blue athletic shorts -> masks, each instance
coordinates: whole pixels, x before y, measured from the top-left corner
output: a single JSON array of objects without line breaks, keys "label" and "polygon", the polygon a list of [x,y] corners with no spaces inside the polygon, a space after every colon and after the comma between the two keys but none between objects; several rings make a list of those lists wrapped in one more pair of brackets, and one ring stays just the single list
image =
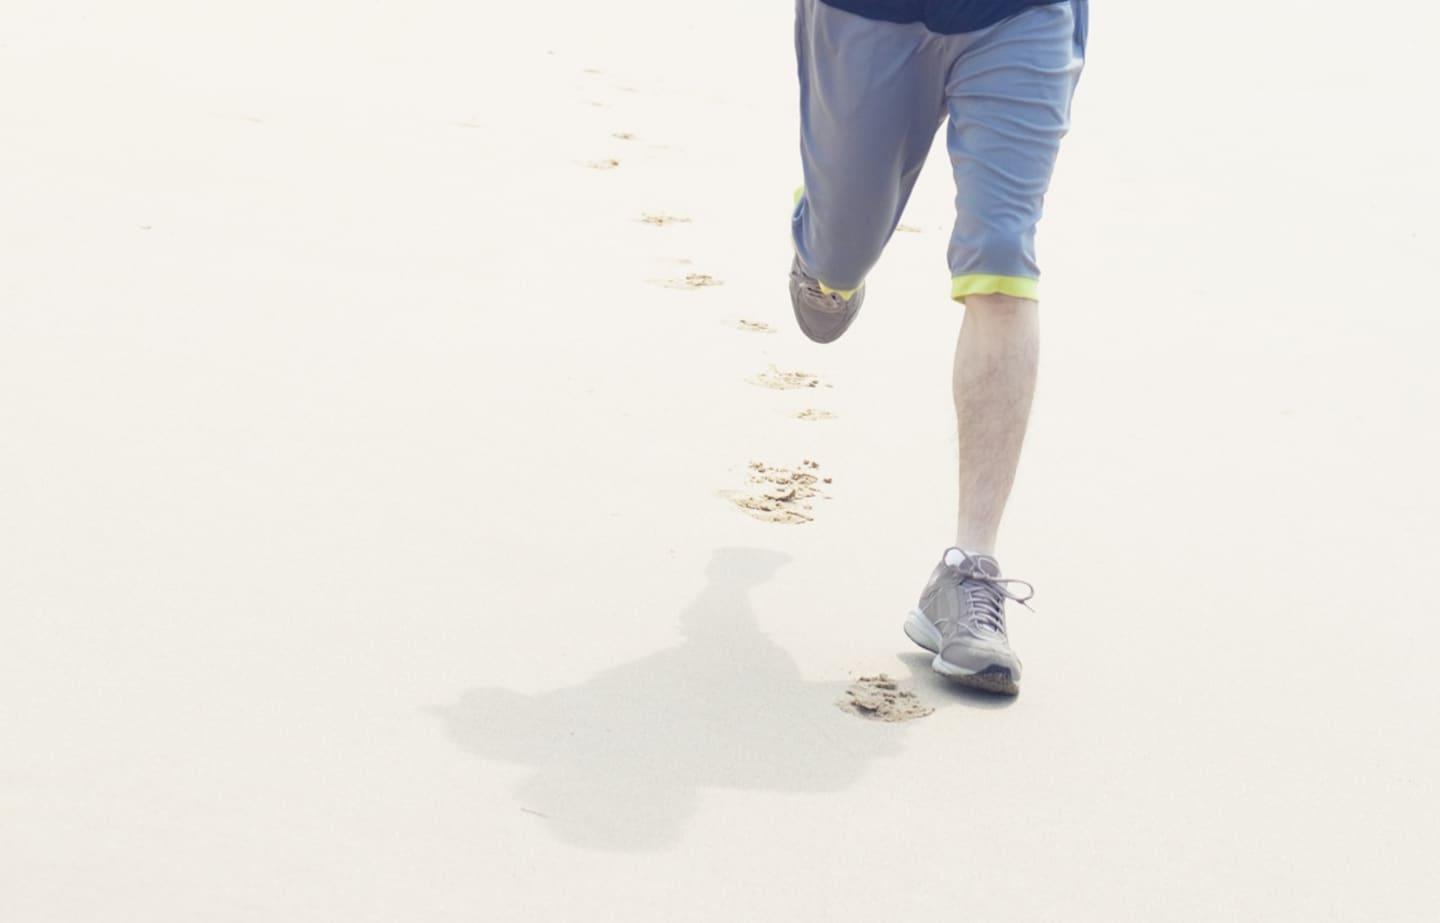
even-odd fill
[{"label": "blue athletic shorts", "polygon": [[1036,299],[1039,274],[1033,241],[1061,139],[1068,130],[1071,99],[1083,65],[1089,0],[1069,0],[1033,7],[978,31],[956,34],[935,34],[919,23],[897,23],[868,19],[813,0],[797,0],[796,35],[801,111],[801,147],[804,183],[792,215],[792,233],[801,264],[828,289],[849,291],[859,287],[893,233],[939,127],[948,117],[947,144],[956,187],[956,219],[948,251],[952,298],[962,301],[970,294],[998,293]]}]

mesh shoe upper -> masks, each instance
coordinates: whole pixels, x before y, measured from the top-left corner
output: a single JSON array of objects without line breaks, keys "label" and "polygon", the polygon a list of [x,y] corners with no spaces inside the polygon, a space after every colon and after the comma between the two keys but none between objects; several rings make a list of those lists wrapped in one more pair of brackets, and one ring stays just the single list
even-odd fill
[{"label": "mesh shoe upper", "polygon": [[[940,633],[939,657],[947,663],[962,670],[978,672],[994,667],[1009,668],[1013,680],[1018,682],[1021,663],[1009,646],[1005,621],[1005,601],[1012,600],[1026,605],[1034,589],[1024,581],[1002,578],[998,562],[991,556],[970,554],[953,547],[937,566],[920,598],[919,610]],[[1023,587],[1022,593],[1012,587]]]}]

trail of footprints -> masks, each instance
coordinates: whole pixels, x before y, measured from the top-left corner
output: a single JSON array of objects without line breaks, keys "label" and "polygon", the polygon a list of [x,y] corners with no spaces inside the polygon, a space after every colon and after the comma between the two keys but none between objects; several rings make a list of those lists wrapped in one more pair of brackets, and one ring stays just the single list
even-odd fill
[{"label": "trail of footprints", "polygon": [[[828,488],[833,479],[821,473],[821,464],[811,459],[803,459],[795,466],[773,465],[759,461],[749,462],[744,487],[718,492],[740,511],[763,521],[784,524],[801,524],[813,521],[815,501],[829,499]],[[834,387],[810,372],[783,370],[772,364],[746,380],[760,388],[779,391],[828,389]],[[647,280],[652,284],[675,290],[691,291],[722,286],[723,280],[703,272],[688,272],[679,276]],[[689,217],[661,212],[643,212],[636,218],[640,223],[659,228],[693,223]],[[742,317],[733,323],[734,330],[751,334],[773,334],[779,332],[770,323]],[[810,422],[834,419],[835,414],[825,409],[807,407],[791,415],[794,420]],[[585,162],[583,166],[598,171],[614,171],[623,165],[618,156],[606,156]],[[880,708],[869,701],[858,701],[854,691],[842,707],[872,716]],[[610,133],[611,140],[633,143],[639,139],[635,133],[617,130]],[[585,67],[583,74],[600,76],[601,70]],[[588,98],[588,105],[604,108],[607,104]],[[898,720],[892,714],[882,714],[883,720]],[[890,695],[885,708],[892,708],[894,696]],[[777,288],[777,297],[783,297],[783,288]],[[689,265],[688,258],[675,263]],[[918,230],[904,227],[900,230]]]},{"label": "trail of footprints", "polygon": [[[830,499],[831,476],[823,473],[819,462],[807,458],[792,466],[749,461],[743,487],[718,492],[738,510],[761,521],[793,525],[813,522],[816,502]],[[844,712],[866,720],[890,723],[924,718],[935,711],[887,675],[882,673],[858,678],[834,704]],[[752,385],[770,391],[798,391],[817,394],[834,387],[816,375],[802,370],[785,370],[771,364],[746,380]],[[687,272],[682,276],[647,280],[668,289],[692,291],[724,285],[722,280],[703,272]],[[693,223],[689,217],[661,212],[643,212],[636,220],[651,227],[664,228]],[[748,335],[772,335],[778,332],[769,322],[740,317],[732,322],[732,329]],[[790,415],[799,422],[810,423],[834,419],[835,413],[819,407],[806,407]],[[587,162],[587,168],[603,171],[620,169],[622,160],[613,156]],[[616,130],[609,135],[615,141],[637,142],[635,133]],[[899,232],[917,232],[921,229],[901,224]],[[674,263],[688,267],[691,260],[678,258]],[[783,288],[777,285],[774,297],[783,298]],[[599,70],[586,69],[586,74],[599,75]],[[605,107],[604,103],[590,100],[591,105]]]}]

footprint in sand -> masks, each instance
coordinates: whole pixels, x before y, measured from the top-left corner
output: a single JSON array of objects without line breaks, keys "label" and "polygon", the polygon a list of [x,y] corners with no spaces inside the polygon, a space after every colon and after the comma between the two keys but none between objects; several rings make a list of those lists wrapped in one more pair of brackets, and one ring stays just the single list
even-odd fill
[{"label": "footprint in sand", "polygon": [[919,227],[902,223],[896,226],[896,232],[915,233],[921,233],[922,229]]},{"label": "footprint in sand", "polygon": [[612,138],[625,141],[629,141],[637,139],[634,133],[618,131],[611,134]]},{"label": "footprint in sand", "polygon": [[[772,364],[767,370],[749,379],[750,383],[763,387],[778,390],[787,390],[820,387],[821,383],[818,376],[801,371],[787,372],[782,371]],[[828,384],[824,387],[833,387]]]},{"label": "footprint in sand", "polygon": [[686,224],[691,223],[691,219],[683,216],[675,216],[663,213],[643,213],[639,220],[643,223],[655,226],[665,226],[673,224]]},{"label": "footprint in sand", "polygon": [[896,681],[883,673],[876,676],[860,677],[835,704],[843,711],[865,719],[886,722],[900,722],[928,716],[934,712],[933,708],[925,705],[912,691],[901,689]]},{"label": "footprint in sand", "polygon": [[800,411],[793,416],[797,419],[807,421],[814,421],[834,419],[836,415],[829,411],[812,408],[807,408]]},{"label": "footprint in sand", "polygon": [[620,164],[619,160],[615,158],[605,158],[586,162],[584,165],[592,169],[601,170],[609,170],[617,168]]},{"label": "footprint in sand", "polygon": [[778,332],[772,326],[764,322],[741,319],[735,324],[735,328],[742,331],[769,334]]},{"label": "footprint in sand", "polygon": [[690,273],[681,278],[661,279],[653,279],[649,282],[668,288],[686,290],[692,290],[723,285],[723,281],[704,273]]},{"label": "footprint in sand", "polygon": [[828,499],[821,486],[831,484],[831,478],[818,476],[819,463],[807,459],[795,468],[769,466],[760,462],[752,462],[749,467],[749,485],[743,491],[722,491],[721,495],[730,500],[738,509],[762,521],[790,524],[799,524],[813,521],[813,499]]}]

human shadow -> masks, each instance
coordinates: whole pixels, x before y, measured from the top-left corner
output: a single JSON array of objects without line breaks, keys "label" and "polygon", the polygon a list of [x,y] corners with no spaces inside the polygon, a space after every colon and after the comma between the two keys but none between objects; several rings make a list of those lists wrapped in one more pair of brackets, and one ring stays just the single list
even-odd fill
[{"label": "human shadow", "polygon": [[455,744],[482,757],[523,764],[533,771],[517,788],[518,808],[542,816],[556,837],[578,846],[631,851],[658,849],[679,839],[705,788],[804,793],[837,792],[859,780],[871,760],[899,753],[903,727],[858,720],[833,707],[847,683],[805,681],[791,657],[760,632],[749,595],[789,559],[784,554],[748,548],[717,549],[707,569],[707,585],[681,615],[683,639],[679,645],[604,671],[580,684],[529,696],[494,686],[468,690],[453,704],[435,710]]}]

